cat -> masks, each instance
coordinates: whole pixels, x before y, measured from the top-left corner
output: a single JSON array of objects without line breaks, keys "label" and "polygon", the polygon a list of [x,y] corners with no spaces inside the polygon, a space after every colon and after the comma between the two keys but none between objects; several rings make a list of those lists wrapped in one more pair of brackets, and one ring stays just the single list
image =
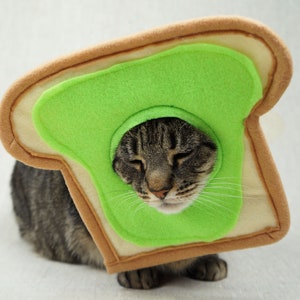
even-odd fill
[{"label": "cat", "polygon": [[[190,206],[200,193],[213,169],[216,158],[217,148],[214,142],[205,134],[188,123],[178,118],[160,118],[147,121],[133,128],[124,134],[116,150],[112,166],[115,171],[125,183],[130,184],[140,199],[161,213],[169,214],[178,213]],[[103,259],[79,215],[74,205],[63,178],[62,174],[58,171],[42,170],[27,166],[20,162],[16,162],[13,172],[11,181],[13,205],[21,236],[32,244],[37,252],[50,259],[64,262],[86,264],[104,269]],[[138,270],[119,273],[117,277],[119,284],[124,287],[138,289],[151,289],[159,286],[165,281],[164,276],[184,276],[199,280],[213,281],[222,279],[227,276],[227,263],[216,254],[180,261]]]}]

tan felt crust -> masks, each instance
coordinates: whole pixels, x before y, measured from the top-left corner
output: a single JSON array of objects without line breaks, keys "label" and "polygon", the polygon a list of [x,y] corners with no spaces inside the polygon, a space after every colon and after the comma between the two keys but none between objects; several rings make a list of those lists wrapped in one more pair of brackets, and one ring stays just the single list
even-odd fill
[{"label": "tan felt crust", "polygon": [[[48,169],[60,169],[63,173],[69,189],[76,205],[83,219],[104,257],[107,270],[111,273],[140,268],[169,262],[201,255],[258,246],[275,242],[285,235],[289,227],[289,214],[286,200],[282,185],[259,124],[259,117],[274,106],[288,85],[292,74],[292,65],[289,52],[279,38],[271,31],[263,25],[248,19],[236,17],[214,17],[180,23],[157,29],[123,39],[111,42],[62,58],[34,71],[14,84],[6,94],[1,105],[0,118],[1,139],[8,152],[25,163],[33,166]],[[120,55],[133,53],[132,57],[137,53],[148,47],[167,44],[173,44],[182,39],[197,40],[200,36],[223,34],[239,33],[260,40],[271,53],[273,62],[264,82],[264,96],[245,121],[247,138],[261,181],[270,200],[276,220],[276,224],[261,230],[239,236],[229,237],[210,243],[200,243],[156,249],[126,256],[121,256],[114,247],[93,206],[87,199],[87,192],[83,190],[82,186],[77,178],[76,178],[68,160],[53,153],[46,154],[27,147],[21,142],[22,138],[14,127],[13,113],[24,95],[33,87],[38,87],[41,82],[55,78],[56,74],[61,74],[66,70],[79,68],[83,65],[92,64],[99,59],[114,58],[117,62]],[[255,64],[259,70],[261,62],[258,60]]]}]

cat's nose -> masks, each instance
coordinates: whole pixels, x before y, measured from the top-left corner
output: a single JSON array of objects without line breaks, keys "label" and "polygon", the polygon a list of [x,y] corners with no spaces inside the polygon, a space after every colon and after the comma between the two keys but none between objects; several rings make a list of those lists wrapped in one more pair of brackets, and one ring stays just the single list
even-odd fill
[{"label": "cat's nose", "polygon": [[169,189],[163,189],[159,191],[151,191],[156,197],[162,200],[165,198],[169,191]]}]

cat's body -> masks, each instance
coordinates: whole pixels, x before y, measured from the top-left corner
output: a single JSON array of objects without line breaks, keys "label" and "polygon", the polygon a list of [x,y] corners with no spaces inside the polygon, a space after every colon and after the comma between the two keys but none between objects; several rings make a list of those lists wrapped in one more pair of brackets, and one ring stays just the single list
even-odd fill
[{"label": "cat's body", "polygon": [[[178,119],[172,118],[166,118],[147,122],[134,128],[125,134],[117,150],[113,165],[116,172],[126,183],[130,184],[143,201],[163,213],[176,213],[189,206],[200,192],[213,168],[216,155],[216,148],[213,142],[205,135],[188,124]],[[81,219],[74,205],[60,172],[35,169],[16,162],[12,178],[12,194],[15,213],[17,217],[21,235],[27,240],[34,245],[37,252],[51,259],[66,262],[87,264],[103,268],[103,259]],[[124,287],[149,289],[160,285],[160,275],[169,273],[189,277],[200,280],[218,280],[227,276],[227,264],[216,255],[210,255],[140,270],[127,272],[118,274],[118,281]]]}]

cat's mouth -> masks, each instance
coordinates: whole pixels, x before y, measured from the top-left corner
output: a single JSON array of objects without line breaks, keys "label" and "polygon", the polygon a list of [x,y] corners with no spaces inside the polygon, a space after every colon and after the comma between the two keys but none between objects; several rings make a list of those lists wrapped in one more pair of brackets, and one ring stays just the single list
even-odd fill
[{"label": "cat's mouth", "polygon": [[181,212],[193,204],[193,203],[198,197],[203,187],[203,186],[198,184],[192,187],[192,192],[190,187],[187,189],[188,193],[179,192],[175,190],[171,190],[166,194],[164,196],[157,193],[152,193],[149,191],[145,192],[144,194],[138,193],[138,195],[145,203],[151,207],[156,209],[158,212],[166,214],[176,214]]},{"label": "cat's mouth", "polygon": [[162,200],[160,204],[157,208],[157,210],[165,214],[174,214],[179,213],[183,211],[192,205],[198,198],[204,187],[205,183],[205,182],[202,178],[202,183],[198,182],[189,185],[184,188],[186,189],[181,190],[177,188],[174,192],[169,194],[166,198]]}]

